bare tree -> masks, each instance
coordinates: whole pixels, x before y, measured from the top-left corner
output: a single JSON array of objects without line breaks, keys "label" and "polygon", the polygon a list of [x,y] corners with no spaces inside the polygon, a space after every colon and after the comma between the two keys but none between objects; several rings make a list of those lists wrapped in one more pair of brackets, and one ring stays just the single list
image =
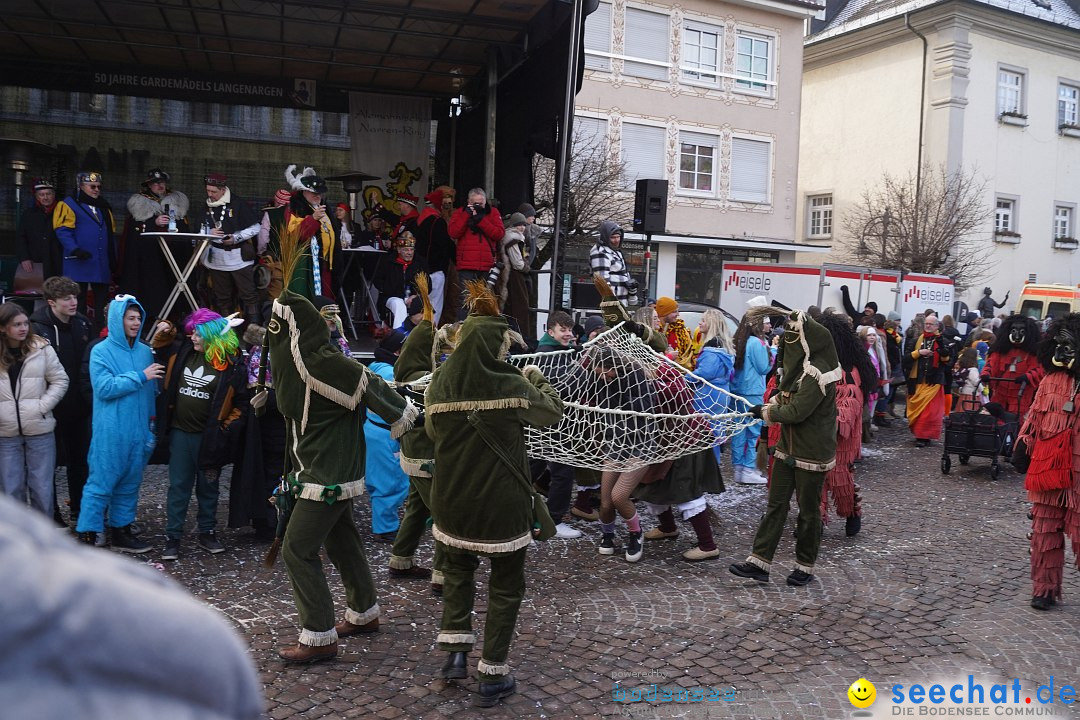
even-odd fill
[{"label": "bare tree", "polygon": [[[569,242],[592,242],[592,235],[603,220],[612,219],[619,220],[632,217],[633,193],[626,193],[625,184],[626,165],[611,146],[606,137],[576,130],[571,142],[568,179],[564,208],[563,227]],[[538,202],[537,209],[554,207],[555,180],[556,176],[554,160],[536,154],[533,159],[534,194]],[[550,243],[538,253],[532,267],[539,267],[550,258]]]},{"label": "bare tree", "polygon": [[861,264],[952,277],[959,292],[969,288],[986,276],[992,247],[987,228],[994,209],[986,203],[986,183],[976,178],[974,173],[961,171],[950,173],[941,166],[923,169],[920,182],[914,173],[901,177],[885,174],[877,187],[865,190],[858,204],[844,214],[842,226],[846,234],[844,254],[847,260]]}]

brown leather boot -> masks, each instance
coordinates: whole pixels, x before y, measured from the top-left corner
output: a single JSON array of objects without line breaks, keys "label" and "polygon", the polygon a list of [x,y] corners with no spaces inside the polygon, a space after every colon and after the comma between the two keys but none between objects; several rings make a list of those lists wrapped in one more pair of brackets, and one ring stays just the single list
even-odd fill
[{"label": "brown leather boot", "polygon": [[338,651],[337,643],[324,646],[312,646],[299,643],[297,645],[281,649],[278,656],[286,662],[300,664],[312,663],[336,658]]},{"label": "brown leather boot", "polygon": [[377,617],[367,623],[360,625],[354,624],[345,619],[334,626],[339,638],[352,636],[362,634],[367,634],[377,632],[379,628],[379,619]]}]

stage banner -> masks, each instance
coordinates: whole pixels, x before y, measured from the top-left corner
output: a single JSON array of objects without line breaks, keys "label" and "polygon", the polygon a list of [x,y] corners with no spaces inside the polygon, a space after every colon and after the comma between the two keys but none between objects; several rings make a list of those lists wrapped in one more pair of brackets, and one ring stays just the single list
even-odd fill
[{"label": "stage banner", "polygon": [[365,185],[358,208],[367,220],[380,203],[393,213],[399,212],[393,198],[399,194],[409,194],[421,198],[427,193],[426,177],[428,168],[431,128],[431,99],[402,96],[349,92],[350,118],[349,123],[353,168],[380,177]]}]

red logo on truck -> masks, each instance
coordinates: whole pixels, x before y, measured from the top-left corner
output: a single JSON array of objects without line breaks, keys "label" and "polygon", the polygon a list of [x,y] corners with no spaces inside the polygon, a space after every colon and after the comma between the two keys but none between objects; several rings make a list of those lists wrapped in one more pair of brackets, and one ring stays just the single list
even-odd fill
[{"label": "red logo on truck", "polygon": [[739,289],[759,292],[763,291],[767,292],[771,290],[771,278],[761,275],[739,275],[737,271],[733,271],[725,278],[723,289],[726,292],[732,285]]}]

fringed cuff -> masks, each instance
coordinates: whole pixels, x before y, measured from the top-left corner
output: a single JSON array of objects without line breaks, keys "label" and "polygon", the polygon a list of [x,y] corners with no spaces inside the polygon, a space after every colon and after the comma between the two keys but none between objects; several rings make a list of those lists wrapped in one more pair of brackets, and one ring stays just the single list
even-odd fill
[{"label": "fringed cuff", "polygon": [[432,475],[429,469],[434,462],[434,459],[415,459],[407,457],[403,454],[399,454],[399,465],[404,473],[412,477],[431,478]]},{"label": "fringed cuff", "polygon": [[444,644],[467,644],[471,645],[475,644],[475,634],[470,632],[440,631],[437,637],[437,643]]},{"label": "fringed cuff", "polygon": [[489,553],[504,553],[513,552],[529,545],[532,541],[532,532],[527,532],[518,538],[497,542],[487,542],[475,540],[466,540],[449,535],[441,530],[438,526],[433,524],[432,529],[433,537],[438,541],[452,547],[472,552]]},{"label": "fringed cuff", "polygon": [[812,565],[806,565],[799,563],[795,563],[795,569],[800,570],[808,574],[813,574],[814,566]]},{"label": "fringed cuff", "polygon": [[771,563],[754,555],[747,556],[746,562],[756,566],[766,572],[770,572]]},{"label": "fringed cuff", "polygon": [[345,611],[345,619],[350,623],[356,625],[364,625],[380,617],[380,609],[377,603],[365,611],[359,612],[347,607]]},{"label": "fringed cuff", "polygon": [[508,675],[510,670],[509,663],[493,664],[483,659],[481,659],[478,664],[477,671],[482,674],[493,675]]},{"label": "fringed cuff", "polygon": [[391,554],[389,561],[389,567],[393,569],[402,570],[410,569],[414,564],[413,556],[407,557],[402,557]]},{"label": "fringed cuff", "polygon": [[411,398],[406,398],[406,405],[400,418],[392,424],[390,430],[392,439],[398,439],[412,428],[419,413],[416,405],[412,402]]},{"label": "fringed cuff", "polygon": [[364,479],[353,481],[335,486],[339,489],[328,494],[327,487],[335,487],[314,483],[299,483],[298,498],[316,501],[327,501],[331,493],[334,501],[343,501],[363,494],[365,489],[365,483]]},{"label": "fringed cuff", "polygon": [[299,643],[303,645],[315,647],[321,647],[335,644],[338,640],[338,636],[336,631],[333,627],[329,630],[320,632],[314,631],[304,628],[301,632],[299,638]]}]

